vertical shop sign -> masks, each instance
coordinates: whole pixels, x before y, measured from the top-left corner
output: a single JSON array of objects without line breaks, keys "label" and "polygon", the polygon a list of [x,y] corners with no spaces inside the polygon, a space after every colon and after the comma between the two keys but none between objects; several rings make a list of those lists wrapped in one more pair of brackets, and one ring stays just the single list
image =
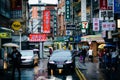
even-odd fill
[{"label": "vertical shop sign", "polygon": [[87,15],[86,10],[86,0],[81,0],[81,21],[86,21],[87,20],[86,15]]},{"label": "vertical shop sign", "polygon": [[107,10],[108,6],[107,0],[100,0],[100,10]]},{"label": "vertical shop sign", "polygon": [[99,31],[99,18],[93,18],[93,31]]},{"label": "vertical shop sign", "polygon": [[120,0],[114,0],[114,13],[120,13]]},{"label": "vertical shop sign", "polygon": [[65,3],[65,10],[66,14],[65,17],[66,15],[66,20],[69,20],[70,18],[70,0],[66,0]]},{"label": "vertical shop sign", "polygon": [[48,10],[44,10],[43,13],[43,33],[50,33],[50,11]]},{"label": "vertical shop sign", "polygon": [[37,9],[38,11],[37,7],[32,7],[32,18],[37,19],[38,17],[38,12]]}]

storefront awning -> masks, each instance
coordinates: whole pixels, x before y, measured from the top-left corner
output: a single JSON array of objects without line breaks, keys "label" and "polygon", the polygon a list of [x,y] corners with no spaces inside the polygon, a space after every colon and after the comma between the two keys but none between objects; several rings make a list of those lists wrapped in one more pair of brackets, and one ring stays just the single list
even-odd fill
[{"label": "storefront awning", "polygon": [[81,41],[85,41],[90,42],[95,41],[99,43],[104,43],[105,42],[101,35],[102,34],[97,34],[99,35],[91,35],[83,36],[81,37]]}]

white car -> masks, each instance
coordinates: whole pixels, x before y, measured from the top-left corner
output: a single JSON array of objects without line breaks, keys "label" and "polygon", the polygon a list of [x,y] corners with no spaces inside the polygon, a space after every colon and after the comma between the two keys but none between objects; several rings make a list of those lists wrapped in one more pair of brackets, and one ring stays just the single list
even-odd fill
[{"label": "white car", "polygon": [[33,50],[21,50],[22,57],[21,58],[22,62],[21,65],[27,65],[34,66],[35,64],[35,62],[34,62],[36,58],[36,53],[35,55]]}]

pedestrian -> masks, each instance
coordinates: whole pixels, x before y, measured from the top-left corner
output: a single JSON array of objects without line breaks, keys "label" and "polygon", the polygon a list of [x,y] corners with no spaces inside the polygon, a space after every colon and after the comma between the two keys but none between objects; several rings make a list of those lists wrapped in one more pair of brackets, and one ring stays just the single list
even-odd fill
[{"label": "pedestrian", "polygon": [[17,69],[19,74],[19,78],[21,74],[20,70],[21,58],[22,55],[21,54],[17,49],[16,47],[11,48],[13,49],[12,54],[11,53],[13,67],[12,72],[12,79],[14,79],[15,71],[15,69]]},{"label": "pedestrian", "polygon": [[88,61],[94,62],[93,61],[93,51],[91,47],[90,48],[88,51]]},{"label": "pedestrian", "polygon": [[105,67],[107,70],[110,70],[111,64],[111,57],[109,49],[105,49],[105,52],[103,57],[104,61]]},{"label": "pedestrian", "polygon": [[49,48],[49,54],[51,55],[53,51],[52,48]]},{"label": "pedestrian", "polygon": [[111,61],[112,69],[115,70],[116,70],[117,66],[118,53],[114,47],[113,50],[111,52]]},{"label": "pedestrian", "polygon": [[84,47],[82,50],[82,58],[83,56],[82,60],[83,58],[83,63],[85,63],[85,62],[87,51]]}]

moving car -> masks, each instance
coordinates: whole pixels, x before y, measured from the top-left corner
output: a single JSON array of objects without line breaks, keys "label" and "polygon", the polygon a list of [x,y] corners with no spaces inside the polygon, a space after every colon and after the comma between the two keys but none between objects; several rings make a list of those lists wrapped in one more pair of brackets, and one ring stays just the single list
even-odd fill
[{"label": "moving car", "polygon": [[35,64],[35,62],[38,57],[37,58],[38,55],[33,53],[35,52],[32,50],[21,50],[22,57],[21,58],[22,62],[21,65],[25,65],[34,66],[36,63],[37,65],[37,61]]},{"label": "moving car", "polygon": [[53,52],[49,57],[47,67],[48,65],[48,75],[51,74],[51,71],[52,69],[54,74],[55,72],[56,71],[60,69],[70,71],[72,70],[73,71],[75,67],[75,59],[73,54],[72,56],[72,52],[69,50],[54,50]]}]

